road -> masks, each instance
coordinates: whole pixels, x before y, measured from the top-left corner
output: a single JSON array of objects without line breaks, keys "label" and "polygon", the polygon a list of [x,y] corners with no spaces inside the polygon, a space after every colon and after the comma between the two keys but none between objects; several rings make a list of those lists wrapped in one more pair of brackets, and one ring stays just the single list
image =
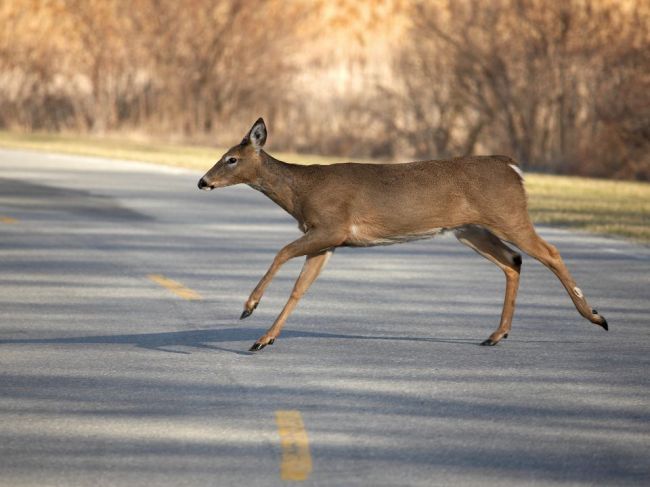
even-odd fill
[{"label": "road", "polygon": [[546,228],[540,233],[557,246],[591,304],[609,319],[609,333],[579,317],[554,274],[526,256],[512,334],[495,348],[477,346],[497,327],[505,281],[500,270],[449,236],[390,247],[339,250],[292,316],[277,343],[254,355],[246,351],[280,311],[303,262],[293,260],[283,268],[252,317],[239,322],[243,303],[281,246],[300,235],[292,219],[263,196],[246,186],[204,193],[195,188],[199,173],[138,163],[40,153],[1,150],[0,165],[0,485],[259,486],[296,484],[325,486],[570,485],[647,485],[650,481],[650,249],[613,239]]}]

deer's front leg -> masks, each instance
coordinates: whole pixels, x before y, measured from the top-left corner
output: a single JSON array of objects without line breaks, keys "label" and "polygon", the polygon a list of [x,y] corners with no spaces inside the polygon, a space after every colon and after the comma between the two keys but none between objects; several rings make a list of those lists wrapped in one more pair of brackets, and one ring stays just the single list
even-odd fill
[{"label": "deer's front leg", "polygon": [[282,265],[292,258],[304,255],[314,255],[319,254],[326,250],[337,246],[343,241],[344,237],[340,238],[333,235],[325,235],[324,232],[318,232],[311,230],[306,234],[282,248],[265,274],[259,282],[245,303],[240,319],[244,319],[251,315],[258,305],[265,290]]},{"label": "deer's front leg", "polygon": [[288,301],[282,311],[276,319],[274,323],[263,336],[258,339],[250,349],[250,351],[256,351],[261,349],[268,345],[273,344],[280,332],[286,320],[297,304],[300,299],[318,276],[329,259],[333,251],[329,250],[315,255],[308,255],[304,264],[302,271],[297,279]]}]

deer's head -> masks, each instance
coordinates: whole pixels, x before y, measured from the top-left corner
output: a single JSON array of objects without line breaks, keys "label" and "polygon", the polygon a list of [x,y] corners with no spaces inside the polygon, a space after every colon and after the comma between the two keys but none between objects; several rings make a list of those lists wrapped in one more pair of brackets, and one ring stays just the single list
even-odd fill
[{"label": "deer's head", "polygon": [[254,124],[239,144],[229,149],[221,158],[198,182],[199,189],[208,190],[243,183],[255,183],[259,169],[262,163],[261,150],[267,138],[267,130],[263,119],[259,118]]}]

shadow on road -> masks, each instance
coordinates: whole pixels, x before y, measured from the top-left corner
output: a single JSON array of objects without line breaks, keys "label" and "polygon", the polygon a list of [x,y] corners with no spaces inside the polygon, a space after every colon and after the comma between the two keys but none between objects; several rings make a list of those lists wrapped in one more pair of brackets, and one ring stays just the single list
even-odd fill
[{"label": "shadow on road", "polygon": [[[245,355],[253,355],[253,353],[235,349],[222,347],[214,344],[231,342],[254,341],[265,331],[260,328],[252,328],[234,327],[221,329],[206,329],[155,333],[83,336],[76,337],[17,339],[10,339],[0,340],[0,345],[41,344],[45,345],[52,344],[123,344],[132,345],[140,348],[171,353],[189,354],[189,351],[172,349],[175,347],[184,347],[220,350]],[[421,342],[450,343],[476,346],[480,340],[453,338],[444,339],[427,337],[401,336],[379,336],[314,332],[284,331],[281,339],[304,338],[347,339],[364,340],[415,341]]]},{"label": "shadow on road", "polygon": [[36,209],[51,211],[61,211],[73,214],[78,217],[114,221],[126,221],[149,222],[155,220],[151,216],[135,211],[118,203],[115,198],[86,191],[51,186],[23,181],[16,179],[0,178],[0,193],[3,199],[3,205],[28,210]]}]

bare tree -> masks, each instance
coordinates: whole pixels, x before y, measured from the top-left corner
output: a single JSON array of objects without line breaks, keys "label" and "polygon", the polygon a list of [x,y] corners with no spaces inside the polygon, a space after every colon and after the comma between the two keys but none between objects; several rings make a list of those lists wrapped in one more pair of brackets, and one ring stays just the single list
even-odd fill
[{"label": "bare tree", "polygon": [[[470,107],[481,115],[477,117],[487,126],[481,130],[478,143],[484,149],[512,154],[525,165],[542,169],[565,172],[583,165],[581,159],[601,128],[598,113],[612,113],[612,107],[605,110],[595,102],[604,86],[611,85],[612,79],[638,86],[643,83],[633,77],[645,72],[638,63],[632,70],[627,58],[649,67],[635,45],[648,49],[647,36],[647,8],[638,3],[625,10],[619,5],[585,0],[568,0],[560,4],[550,4],[541,0],[498,0],[487,3],[473,0],[438,3],[421,2],[417,4],[412,35],[417,40],[433,38],[442,41],[443,45],[433,44],[428,53],[432,63],[451,74],[451,83],[455,88],[456,101],[466,110]],[[600,166],[612,165],[614,161],[601,161]],[[636,109],[648,114],[647,108],[637,105]],[[434,75],[429,79],[444,80],[444,76]],[[597,174],[617,172],[610,168]],[[616,101],[610,98],[607,103],[616,106]],[[632,118],[629,113],[622,118]]]},{"label": "bare tree", "polygon": [[376,119],[382,123],[385,136],[391,143],[391,155],[396,155],[421,158],[466,155],[474,152],[479,136],[489,121],[487,114],[468,103],[447,58],[444,54],[446,46],[439,37],[414,35],[410,42],[400,51],[393,68],[396,79],[389,83],[379,82],[377,96],[371,105]]},{"label": "bare tree", "polygon": [[263,114],[277,130],[276,147],[350,156],[390,157],[396,159],[460,155],[473,152],[509,154],[530,168],[548,171],[648,179],[650,146],[650,56],[650,4],[646,1],[566,0],[558,3],[541,0],[414,0],[374,0],[368,3],[351,0],[186,0],[14,0],[0,5],[0,129],[106,131],[134,130],[215,141],[232,139],[245,121]]}]

